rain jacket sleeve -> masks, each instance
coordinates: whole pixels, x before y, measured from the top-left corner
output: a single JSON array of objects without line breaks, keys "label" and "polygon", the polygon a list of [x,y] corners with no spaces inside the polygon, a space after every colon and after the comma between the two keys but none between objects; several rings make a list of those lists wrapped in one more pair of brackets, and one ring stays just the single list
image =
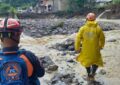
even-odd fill
[{"label": "rain jacket sleeve", "polygon": [[103,32],[101,28],[100,30],[100,34],[99,41],[100,50],[101,49],[104,47],[105,43],[105,37]]},{"label": "rain jacket sleeve", "polygon": [[75,42],[75,49],[77,52],[80,48],[82,39],[83,39],[83,27],[81,27],[76,35]]}]

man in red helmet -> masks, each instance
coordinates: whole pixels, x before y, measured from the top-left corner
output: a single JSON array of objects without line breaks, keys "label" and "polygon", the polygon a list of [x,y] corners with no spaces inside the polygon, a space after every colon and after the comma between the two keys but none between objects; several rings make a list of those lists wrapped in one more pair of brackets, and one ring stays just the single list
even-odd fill
[{"label": "man in red helmet", "polygon": [[9,18],[3,19],[5,20],[0,21],[0,35],[2,50],[0,53],[0,76],[0,85],[40,85],[40,83],[38,79],[38,77],[40,77],[44,76],[45,72],[44,67],[43,69],[42,65],[39,60],[32,52],[24,50],[20,50],[18,46],[20,40],[20,36],[22,31],[22,29],[20,25],[20,22],[15,19]]},{"label": "man in red helmet", "polygon": [[[93,13],[89,13],[86,17],[86,22],[84,26],[82,26],[76,36],[75,43],[75,49],[78,53],[79,52],[81,53],[77,56],[76,60],[80,62],[86,69],[87,71],[88,77],[87,79],[91,81],[94,81],[94,77],[97,69],[99,65],[100,66],[103,66],[103,61],[101,56],[100,51],[104,46],[105,42],[105,39],[104,34],[102,30],[98,24],[95,20],[96,19],[96,15]],[[80,46],[82,45],[82,50]]]}]

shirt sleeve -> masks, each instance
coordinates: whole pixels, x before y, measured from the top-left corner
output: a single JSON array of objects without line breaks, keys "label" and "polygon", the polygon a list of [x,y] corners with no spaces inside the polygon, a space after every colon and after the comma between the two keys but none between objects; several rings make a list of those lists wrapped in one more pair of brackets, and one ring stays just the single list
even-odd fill
[{"label": "shirt sleeve", "polygon": [[34,55],[36,54],[31,53],[33,52],[27,51],[25,55],[26,55],[32,64],[33,66],[33,76],[41,77],[44,76],[45,72],[45,70],[41,62],[38,58],[38,57]]}]

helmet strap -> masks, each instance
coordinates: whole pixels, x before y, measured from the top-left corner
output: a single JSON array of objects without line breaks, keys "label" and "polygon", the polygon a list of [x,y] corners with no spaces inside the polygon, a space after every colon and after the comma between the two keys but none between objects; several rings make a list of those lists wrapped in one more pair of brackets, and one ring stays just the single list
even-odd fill
[{"label": "helmet strap", "polygon": [[5,30],[6,32],[7,26],[8,17],[7,17],[4,22],[4,32]]},{"label": "helmet strap", "polygon": [[12,34],[8,37],[17,43],[19,43],[18,37],[20,37],[15,35],[18,33],[14,34],[10,33]]}]

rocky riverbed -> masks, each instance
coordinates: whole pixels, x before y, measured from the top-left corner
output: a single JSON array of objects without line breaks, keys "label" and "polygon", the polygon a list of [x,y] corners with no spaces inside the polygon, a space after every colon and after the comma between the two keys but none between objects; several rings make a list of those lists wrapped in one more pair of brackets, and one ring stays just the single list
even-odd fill
[{"label": "rocky riverbed", "polygon": [[[84,24],[85,20],[81,19],[73,18],[75,19],[34,19],[36,20],[29,19],[25,20],[21,20],[23,27],[27,29],[25,29],[25,34],[26,34],[33,37],[38,37],[38,38],[43,36],[54,35],[63,34],[61,35],[72,34],[78,31],[79,27],[80,27]],[[99,24],[104,31],[115,30],[119,29],[120,28],[120,24],[116,23],[108,22],[99,21]]]},{"label": "rocky riverbed", "polygon": [[[25,28],[25,32],[22,34],[21,38],[21,42],[20,44],[21,48],[25,48],[32,51],[33,52],[41,59],[46,71],[46,73],[44,77],[40,79],[41,81],[41,85],[86,85],[87,82],[83,79],[83,77],[86,73],[85,69],[77,62],[72,58],[77,55],[75,51],[74,50],[74,41],[75,35],[81,25],[82,26],[84,23],[85,22],[79,19],[62,19],[56,20],[58,19],[51,20],[47,19],[41,20],[36,19],[38,20],[21,20]],[[96,79],[102,83],[102,85],[119,85],[120,83],[120,58],[119,60],[120,54],[120,29],[120,24],[116,23],[108,22],[102,22],[104,21],[100,22],[99,23],[104,31],[106,38],[106,42],[105,47],[101,52],[103,56],[104,63],[104,67],[100,68],[99,69],[97,72]]]}]

